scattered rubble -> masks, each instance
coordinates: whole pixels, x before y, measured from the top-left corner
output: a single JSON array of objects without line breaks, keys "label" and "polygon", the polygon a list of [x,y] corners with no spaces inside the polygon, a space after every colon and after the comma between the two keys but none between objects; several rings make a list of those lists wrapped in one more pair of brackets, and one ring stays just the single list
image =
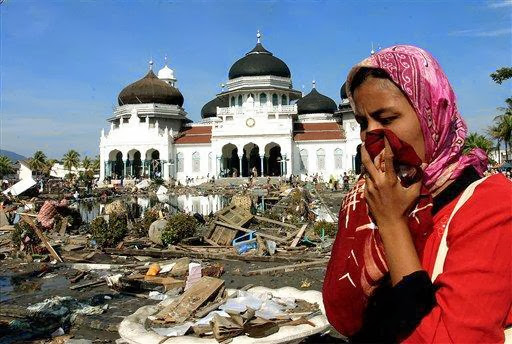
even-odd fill
[{"label": "scattered rubble", "polygon": [[[7,343],[23,340],[53,338],[66,342],[95,340],[93,333],[101,333],[101,337],[143,343],[159,342],[173,336],[183,336],[193,342],[198,340],[222,342],[232,339],[254,342],[263,337],[269,342],[279,342],[288,338],[298,339],[326,332],[329,328],[323,312],[320,289],[332,242],[337,227],[335,214],[343,193],[330,191],[321,185],[303,184],[296,187],[275,183],[218,186],[210,183],[193,187],[164,185],[160,183],[144,181],[129,187],[94,189],[79,202],[101,202],[100,207],[94,218],[84,219],[71,193],[43,194],[36,198],[4,198],[0,212],[0,259],[4,262],[0,270],[0,286],[7,291],[0,299],[0,334],[0,340]],[[228,197],[231,202],[214,213],[201,214],[188,209],[182,209],[168,200],[169,195],[207,195],[216,193]],[[129,196],[151,194],[167,201],[147,206],[143,213]]]}]

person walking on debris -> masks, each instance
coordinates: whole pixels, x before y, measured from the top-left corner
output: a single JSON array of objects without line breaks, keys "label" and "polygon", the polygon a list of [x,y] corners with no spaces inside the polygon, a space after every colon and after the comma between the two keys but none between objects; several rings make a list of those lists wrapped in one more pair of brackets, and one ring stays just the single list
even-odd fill
[{"label": "person walking on debris", "polygon": [[454,91],[439,64],[428,52],[417,47],[400,45],[381,50],[352,68],[346,82],[347,95],[361,129],[363,170],[361,176],[342,203],[338,234],[334,243],[323,286],[323,300],[329,322],[341,333],[349,337],[353,343],[396,343],[503,343],[512,323],[512,209],[511,205],[512,183],[500,174],[481,178],[487,166],[487,157],[479,147],[463,153],[468,128],[457,110]]},{"label": "person walking on debris", "polygon": [[344,172],[343,179],[343,183],[344,191],[348,191],[349,189],[349,177],[346,172]]}]

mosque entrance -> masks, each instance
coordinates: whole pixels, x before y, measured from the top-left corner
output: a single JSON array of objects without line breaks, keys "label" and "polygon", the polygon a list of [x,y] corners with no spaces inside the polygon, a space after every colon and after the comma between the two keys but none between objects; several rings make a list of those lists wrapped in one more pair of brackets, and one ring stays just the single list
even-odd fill
[{"label": "mosque entrance", "polygon": [[277,143],[271,142],[265,146],[265,171],[266,171],[265,175],[270,176],[282,176],[282,163],[281,148]]},{"label": "mosque entrance", "polygon": [[240,160],[238,155],[238,151],[237,147],[233,144],[225,144],[222,149],[220,177],[238,177],[240,174]]},{"label": "mosque entrance", "polygon": [[244,152],[242,160],[242,176],[247,177],[256,174],[256,176],[262,176],[262,165],[259,153],[259,147],[255,144],[251,142],[244,146]]},{"label": "mosque entrance", "polygon": [[132,162],[131,160],[132,166],[132,175],[136,178],[140,178],[142,174],[142,165],[141,154],[139,151],[135,151],[135,152],[133,155]]},{"label": "mosque entrance", "polygon": [[157,178],[161,178],[162,176],[162,169],[159,151],[154,149],[151,149],[146,152],[146,158],[148,165],[148,174],[150,179]]},{"label": "mosque entrance", "polygon": [[124,177],[124,168],[123,155],[119,150],[115,156],[115,160],[113,164],[112,174],[112,178],[115,179],[120,179]]}]

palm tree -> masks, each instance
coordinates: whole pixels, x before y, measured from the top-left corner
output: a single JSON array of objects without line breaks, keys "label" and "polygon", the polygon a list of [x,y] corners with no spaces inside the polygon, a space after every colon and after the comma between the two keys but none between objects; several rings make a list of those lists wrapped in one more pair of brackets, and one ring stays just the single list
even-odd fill
[{"label": "palm tree", "polygon": [[92,170],[95,171],[99,171],[100,169],[100,157],[98,156],[96,156],[92,163]]},{"label": "palm tree", "polygon": [[11,160],[8,157],[4,156],[0,156],[0,177],[2,177],[13,172],[13,168]]},{"label": "palm tree", "polygon": [[501,165],[501,141],[502,141],[499,128],[498,125],[491,125],[493,126],[489,126],[486,130],[488,136],[492,139],[497,141],[496,150],[497,148],[498,155],[498,159],[497,163]]},{"label": "palm tree", "polygon": [[64,168],[68,169],[68,170],[70,174],[73,167],[77,168],[80,164],[80,154],[74,150],[69,150],[63,157],[62,161],[63,161]]},{"label": "palm tree", "polygon": [[505,146],[505,160],[508,161],[508,150],[511,145],[512,141],[512,109],[507,109],[503,114],[495,117],[494,121],[495,121],[499,137],[504,142]]},{"label": "palm tree", "polygon": [[470,133],[466,138],[464,145],[464,153],[468,153],[471,149],[476,148],[480,148],[484,150],[487,154],[491,151],[493,147],[493,142],[488,139],[484,136],[477,133]]},{"label": "palm tree", "polygon": [[35,172],[44,173],[45,170],[47,165],[47,158],[45,154],[41,151],[39,150],[34,153],[34,154],[32,158],[30,158],[29,163],[30,168]]},{"label": "palm tree", "polygon": [[49,175],[55,163],[58,163],[58,160],[54,159],[48,159],[46,165],[45,170],[45,174]]},{"label": "palm tree", "polygon": [[87,170],[91,169],[92,165],[93,162],[86,156],[85,156],[82,161],[82,167],[86,170]]}]

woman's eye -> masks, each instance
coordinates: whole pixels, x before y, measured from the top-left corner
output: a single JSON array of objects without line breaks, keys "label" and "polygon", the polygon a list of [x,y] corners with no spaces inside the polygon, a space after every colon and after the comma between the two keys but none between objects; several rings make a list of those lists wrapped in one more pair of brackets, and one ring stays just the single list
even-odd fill
[{"label": "woman's eye", "polygon": [[392,123],[396,118],[396,116],[394,116],[392,117],[381,118],[380,120],[381,124],[386,125],[388,125]]}]

